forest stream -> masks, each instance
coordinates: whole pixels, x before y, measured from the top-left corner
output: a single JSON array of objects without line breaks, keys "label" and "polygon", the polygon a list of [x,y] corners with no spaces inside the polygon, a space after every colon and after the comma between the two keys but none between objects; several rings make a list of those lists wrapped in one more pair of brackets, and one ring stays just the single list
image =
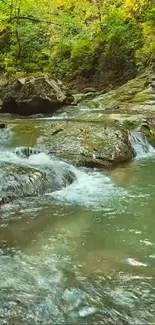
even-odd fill
[{"label": "forest stream", "polygon": [[[44,152],[49,137],[49,131],[50,119],[9,119],[8,125],[16,125],[18,129],[18,134],[13,131],[11,127],[0,131],[0,166],[1,170],[0,181],[1,192],[10,196],[14,194],[14,199],[0,206],[0,325],[21,325],[38,324],[42,325],[63,324],[123,324],[153,324],[155,319],[155,222],[154,218],[155,204],[154,192],[155,188],[154,166],[155,162],[155,150],[141,138],[137,140],[133,136],[133,145],[138,155],[134,160],[111,171],[93,170],[81,167],[77,167]],[[43,152],[33,154],[27,158],[22,157],[21,146],[34,146],[35,143]]]}]

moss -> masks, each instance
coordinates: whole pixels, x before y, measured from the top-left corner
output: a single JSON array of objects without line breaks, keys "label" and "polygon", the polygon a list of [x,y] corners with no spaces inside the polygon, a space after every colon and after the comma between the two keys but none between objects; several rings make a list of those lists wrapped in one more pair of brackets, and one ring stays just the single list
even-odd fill
[{"label": "moss", "polygon": [[148,100],[150,99],[150,94],[146,92],[140,92],[136,94],[132,99],[133,102],[140,103],[144,103]]},{"label": "moss", "polygon": [[94,98],[92,99],[88,97],[88,98],[82,96],[79,105],[84,106],[86,106],[93,109],[94,108],[101,108],[105,109],[109,112],[111,112],[117,110],[117,114],[120,110],[121,113],[129,112],[130,109],[131,111],[131,106],[134,105],[134,102],[143,102],[149,99],[150,95],[150,94],[142,91],[145,89],[145,80],[148,75],[149,75],[149,71],[144,71],[146,72],[141,74],[141,75],[134,79],[121,86],[116,89],[111,90],[106,93],[99,94],[94,92],[93,96]]},{"label": "moss", "polygon": [[102,92],[93,92],[92,91],[82,94],[81,95],[81,96],[78,101],[79,102],[83,102],[89,100],[91,100],[97,97],[98,96],[100,96]]},{"label": "moss", "polygon": [[154,131],[150,129],[150,130],[143,127],[141,127],[141,129],[142,133],[146,136],[149,143],[154,147],[155,147],[155,131]]},{"label": "moss", "polygon": [[133,130],[137,128],[140,124],[140,121],[136,120],[136,121],[125,120],[122,125],[123,125],[124,128],[129,130]]},{"label": "moss", "polygon": [[18,78],[25,78],[38,77],[42,76],[42,72],[40,71],[37,71],[33,72],[26,73],[22,72],[17,72],[15,78],[15,79]]},{"label": "moss", "polygon": [[19,124],[16,124],[11,126],[11,128],[13,132],[16,136],[16,138],[13,138],[11,142],[11,146],[12,144],[13,146],[15,141],[15,145],[20,145],[33,147],[37,145],[36,144],[37,140],[42,133],[42,127],[41,123],[37,123],[37,125],[34,121],[30,121],[29,124],[27,121],[23,121]]},{"label": "moss", "polygon": [[112,119],[107,116],[107,114],[105,115],[99,116],[101,115],[97,113],[93,113],[88,115],[83,115],[80,117],[76,118],[75,117],[73,121],[78,122],[90,123],[97,124],[101,125],[105,127],[111,127],[115,126],[116,122]]}]

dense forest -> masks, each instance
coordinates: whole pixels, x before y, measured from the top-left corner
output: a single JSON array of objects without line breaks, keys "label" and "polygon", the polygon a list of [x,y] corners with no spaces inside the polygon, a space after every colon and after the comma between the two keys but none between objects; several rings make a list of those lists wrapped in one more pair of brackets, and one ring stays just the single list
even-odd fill
[{"label": "dense forest", "polygon": [[154,62],[155,54],[155,0],[82,0],[34,0],[0,0],[0,68],[1,72],[5,71],[11,74],[24,72],[29,73],[33,73],[38,71],[47,72],[56,77],[67,82],[75,81],[79,82],[104,85],[111,84],[134,77],[138,71]]}]

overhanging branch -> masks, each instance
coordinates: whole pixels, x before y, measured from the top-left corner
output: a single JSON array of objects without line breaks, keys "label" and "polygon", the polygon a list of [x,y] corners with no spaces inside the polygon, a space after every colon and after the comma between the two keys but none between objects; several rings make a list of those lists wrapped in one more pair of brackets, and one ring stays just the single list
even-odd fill
[{"label": "overhanging branch", "polygon": [[31,17],[27,16],[21,16],[17,17],[19,16],[15,16],[8,20],[8,23],[12,23],[11,22],[18,19],[19,20],[28,20],[35,23],[44,23],[48,24],[59,25],[50,21],[46,21]]}]

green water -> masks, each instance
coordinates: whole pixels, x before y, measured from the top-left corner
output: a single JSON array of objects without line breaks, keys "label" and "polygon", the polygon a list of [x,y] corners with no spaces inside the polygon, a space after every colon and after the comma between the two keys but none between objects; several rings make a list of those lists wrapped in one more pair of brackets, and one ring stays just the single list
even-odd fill
[{"label": "green water", "polygon": [[[81,179],[78,191],[74,186],[64,197],[62,192],[55,196],[37,199],[30,198],[7,205],[1,209],[0,234],[0,324],[51,324],[131,324],[153,324],[155,320],[155,179],[154,175],[155,157],[140,159],[106,174],[114,185],[112,189],[101,183],[94,183],[98,174],[93,174],[93,179],[88,179],[90,186],[83,191],[85,179]],[[34,146],[38,137],[25,137],[25,129],[20,125],[20,137],[14,136],[8,146],[17,145],[25,145],[31,141]],[[88,195],[91,185],[93,189]]]}]

